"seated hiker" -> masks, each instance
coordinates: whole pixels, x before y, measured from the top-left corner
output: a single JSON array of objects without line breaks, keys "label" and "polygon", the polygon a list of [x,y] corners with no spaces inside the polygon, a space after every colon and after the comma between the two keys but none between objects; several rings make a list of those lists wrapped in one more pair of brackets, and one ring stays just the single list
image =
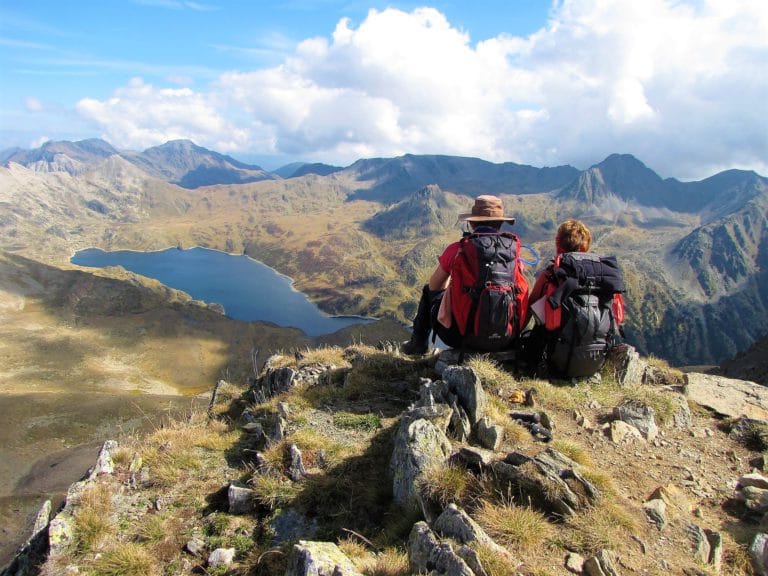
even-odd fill
[{"label": "seated hiker", "polygon": [[624,316],[622,295],[624,289],[622,276],[614,257],[600,257],[590,252],[592,237],[590,230],[579,220],[569,219],[560,225],[555,236],[556,257],[537,278],[530,296],[526,322],[533,316],[537,325],[522,340],[522,361],[539,375],[547,374],[565,377],[588,377],[599,371],[610,347],[620,332]]},{"label": "seated hiker", "polygon": [[410,340],[402,345],[402,350],[407,354],[423,354],[429,350],[429,336],[433,333],[450,347],[487,351],[493,351],[509,348],[514,342],[523,327],[527,302],[528,284],[522,273],[523,262],[519,258],[520,242],[516,235],[500,230],[504,223],[514,224],[515,218],[505,216],[501,199],[490,195],[481,195],[476,198],[471,212],[459,215],[459,221],[467,222],[469,227],[462,239],[447,246],[438,259],[438,263],[427,284],[423,288]]}]

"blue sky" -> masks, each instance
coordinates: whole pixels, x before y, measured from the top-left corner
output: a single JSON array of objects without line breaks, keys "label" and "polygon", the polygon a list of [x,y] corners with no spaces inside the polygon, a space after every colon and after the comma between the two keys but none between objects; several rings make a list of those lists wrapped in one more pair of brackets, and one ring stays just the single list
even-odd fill
[{"label": "blue sky", "polygon": [[727,168],[747,168],[768,175],[768,2],[761,0],[499,0],[412,2],[209,0],[86,0],[25,2],[0,0],[0,148],[39,146],[43,141],[100,137],[120,148],[139,150],[179,137],[270,169],[298,159],[346,165],[359,158],[414,153],[456,154],[542,166],[568,164],[584,169],[614,152],[632,153],[662,175],[695,180]]}]

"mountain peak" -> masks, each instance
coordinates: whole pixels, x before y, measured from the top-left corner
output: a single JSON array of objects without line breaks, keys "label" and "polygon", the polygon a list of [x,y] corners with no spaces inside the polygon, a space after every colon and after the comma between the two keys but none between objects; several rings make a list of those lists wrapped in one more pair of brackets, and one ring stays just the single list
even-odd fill
[{"label": "mountain peak", "polygon": [[455,223],[458,212],[458,208],[450,201],[444,191],[437,184],[430,184],[416,191],[389,208],[376,214],[366,222],[365,229],[379,236],[389,238],[409,238],[421,236],[427,237],[432,235],[441,233],[450,228]]},{"label": "mountain peak", "polygon": [[172,182],[186,188],[192,189],[207,185],[244,183],[275,178],[258,166],[246,164],[228,156],[204,148],[187,139],[179,139],[146,149],[140,154],[133,156],[130,160],[153,175]]},{"label": "mountain peak", "polygon": [[652,170],[632,155],[628,154],[611,154],[601,162],[594,165],[580,174],[578,178],[560,191],[559,198],[592,204],[597,204],[606,199],[613,197],[617,197],[627,201],[632,200],[642,204],[656,204],[664,201],[666,188],[664,181]]}]

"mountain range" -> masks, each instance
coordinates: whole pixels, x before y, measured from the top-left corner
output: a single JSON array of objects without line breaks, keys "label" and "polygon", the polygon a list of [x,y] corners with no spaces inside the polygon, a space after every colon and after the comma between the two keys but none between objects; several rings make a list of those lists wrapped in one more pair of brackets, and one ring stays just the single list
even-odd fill
[{"label": "mountain range", "polygon": [[[614,154],[583,171],[570,166],[538,167],[452,156],[407,154],[396,158],[362,159],[344,168],[303,162],[270,172],[184,141],[175,141],[140,152],[122,151],[99,139],[76,142],[50,142],[35,150],[11,150],[0,153],[0,247],[32,251],[54,260],[81,247],[149,249],[194,244],[249,254],[295,279],[296,285],[329,312],[388,316],[407,322],[413,313],[419,284],[425,280],[442,246],[456,236],[455,220],[477,194],[490,193],[501,196],[518,221],[514,230],[545,260],[553,255],[552,237],[558,223],[567,217],[580,217],[594,229],[595,250],[617,254],[627,278],[629,318],[626,337],[644,353],[659,355],[678,365],[716,363],[746,349],[766,333],[768,317],[768,179],[751,171],[729,170],[694,183],[662,178],[630,154]],[[36,249],[41,237],[51,242]]]}]

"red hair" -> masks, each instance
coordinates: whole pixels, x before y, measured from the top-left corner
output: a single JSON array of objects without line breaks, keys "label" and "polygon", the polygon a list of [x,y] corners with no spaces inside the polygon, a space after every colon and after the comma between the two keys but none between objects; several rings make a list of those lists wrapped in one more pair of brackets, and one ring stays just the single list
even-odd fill
[{"label": "red hair", "polygon": [[574,219],[568,219],[559,226],[556,236],[556,245],[558,253],[575,252],[586,252],[590,250],[592,239],[592,235],[590,231],[581,221]]}]

